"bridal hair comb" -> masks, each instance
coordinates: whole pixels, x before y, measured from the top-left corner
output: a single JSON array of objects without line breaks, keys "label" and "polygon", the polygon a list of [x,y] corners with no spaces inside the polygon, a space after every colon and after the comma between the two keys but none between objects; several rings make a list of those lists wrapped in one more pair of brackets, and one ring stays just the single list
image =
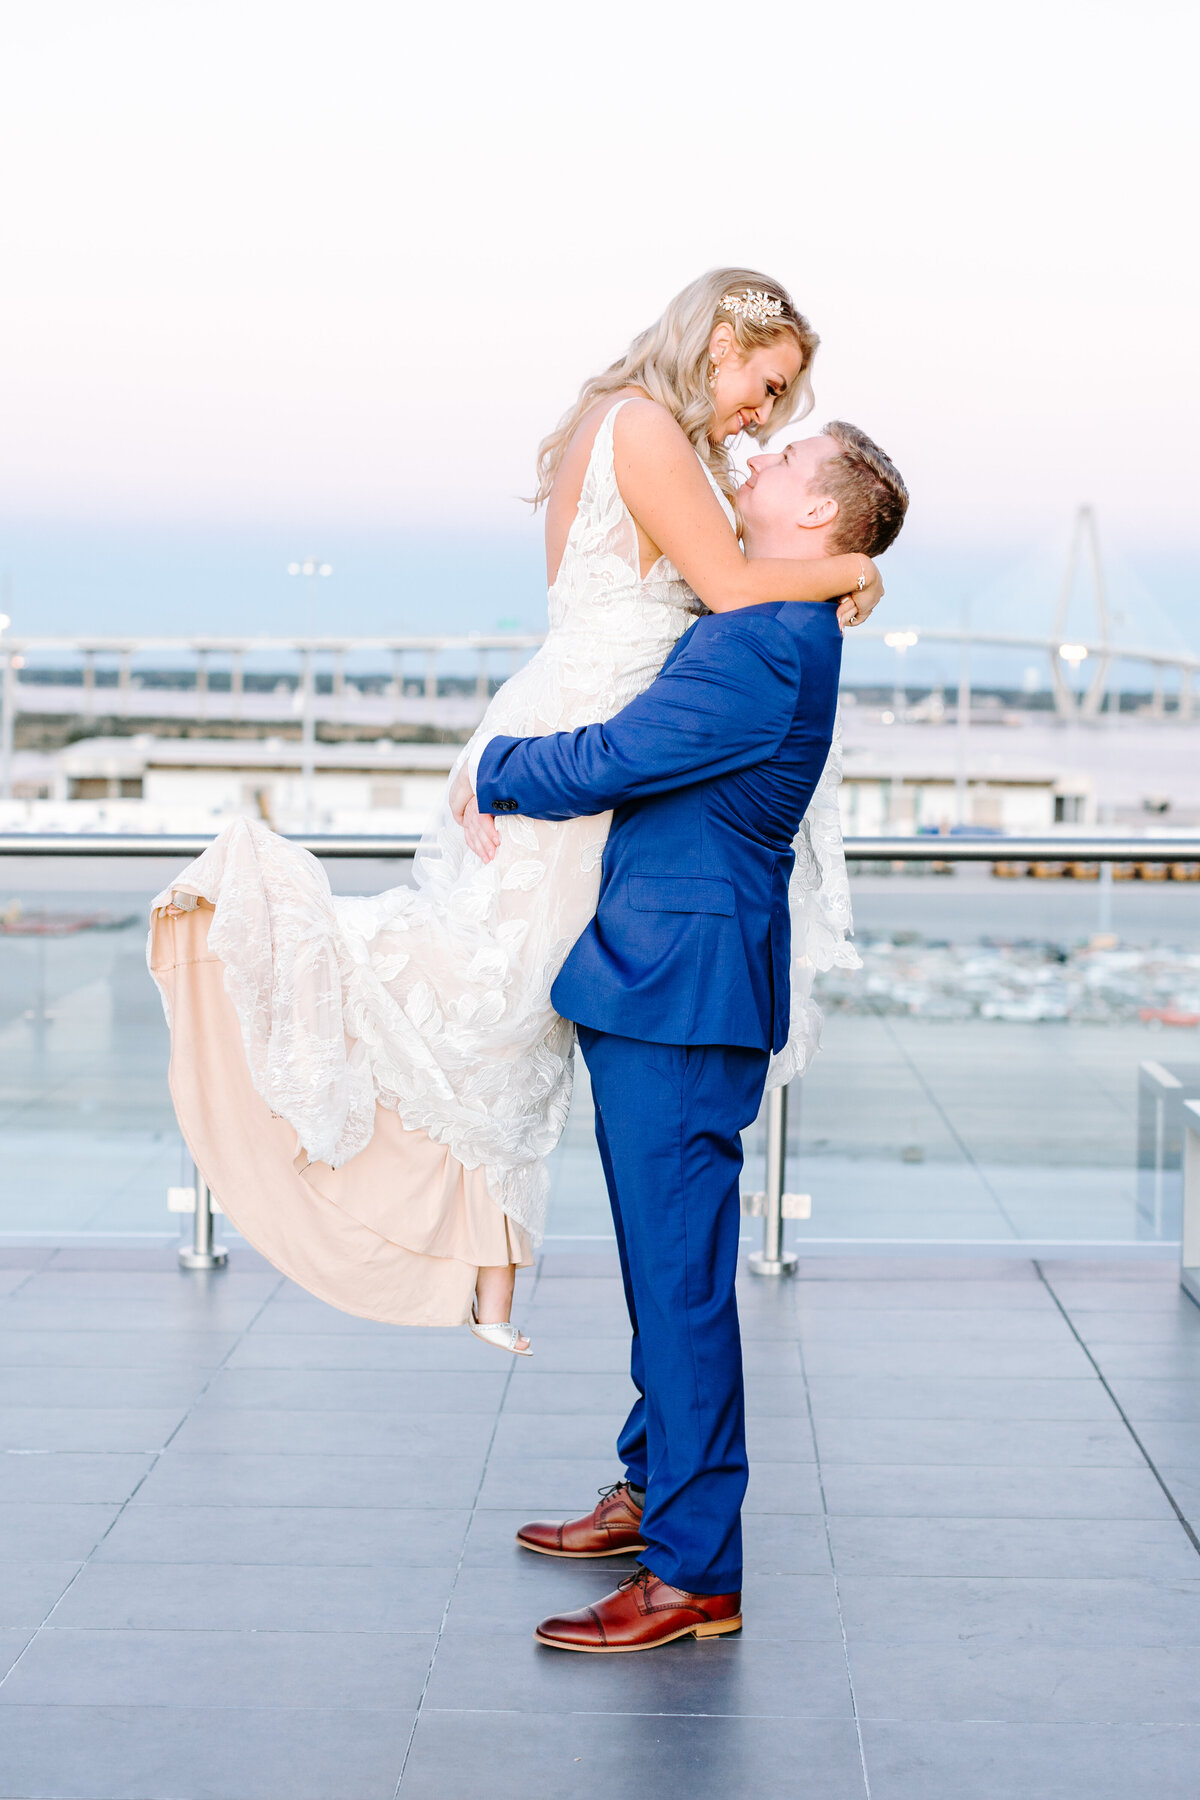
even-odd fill
[{"label": "bridal hair comb", "polygon": [[764,291],[747,288],[742,294],[725,294],[719,304],[719,309],[745,318],[749,324],[764,325],[783,314],[783,302]]}]

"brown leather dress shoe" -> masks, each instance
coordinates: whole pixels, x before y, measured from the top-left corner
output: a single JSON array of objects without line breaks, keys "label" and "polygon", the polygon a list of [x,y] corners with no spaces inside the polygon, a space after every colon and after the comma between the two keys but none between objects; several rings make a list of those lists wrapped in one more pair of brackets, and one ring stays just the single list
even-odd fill
[{"label": "brown leather dress shoe", "polygon": [[740,1593],[714,1596],[690,1594],[664,1583],[642,1566],[594,1606],[542,1620],[535,1633],[537,1641],[548,1646],[587,1653],[623,1653],[657,1647],[688,1635],[701,1639],[741,1630]]},{"label": "brown leather dress shoe", "polygon": [[516,1534],[516,1541],[525,1548],[544,1554],[565,1558],[588,1558],[639,1554],[645,1547],[640,1534],[642,1510],[633,1500],[626,1481],[599,1490],[600,1500],[591,1513],[582,1518],[562,1522],[534,1521],[523,1525]]}]

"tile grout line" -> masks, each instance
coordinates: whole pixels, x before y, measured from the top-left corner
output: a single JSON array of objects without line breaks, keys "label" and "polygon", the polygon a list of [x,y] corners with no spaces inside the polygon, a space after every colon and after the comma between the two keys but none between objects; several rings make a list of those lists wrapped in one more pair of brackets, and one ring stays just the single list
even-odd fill
[{"label": "tile grout line", "polygon": [[57,1253],[53,1248],[48,1254],[44,1262],[29,1269],[24,1273],[23,1279],[16,1284],[4,1297],[5,1301],[15,1298],[35,1276],[44,1272],[50,1268]]},{"label": "tile grout line", "polygon": [[67,1585],[54,1601],[15,1661],[0,1680],[0,1688],[7,1681],[41,1631],[48,1626],[53,1615],[79,1579],[157,1465],[162,1455],[186,1423],[212,1383],[283,1286],[286,1278],[282,1275],[217,1365],[207,1372],[205,1380],[164,1442],[153,1454],[149,1465],[143,1472]]},{"label": "tile grout line", "polygon": [[83,1227],[85,1232],[103,1218],[108,1207],[120,1201],[140,1175],[161,1155],[163,1136],[161,1132],[150,1139],[150,1146],[137,1170],[128,1174],[124,1182],[112,1189],[103,1201],[99,1202],[94,1212],[90,1214]]},{"label": "tile grout line", "polygon": [[1035,1260],[1033,1266],[1076,1342],[1085,1356],[1136,1447],[1166,1498],[1193,1549],[1200,1555],[1200,1539],[1178,1503],[1174,1495],[1133,1425],[1089,1347],[1083,1339],[1045,1272],[1041,1263]]},{"label": "tile grout line", "polygon": [[[484,1455],[479,1480],[472,1500],[459,1554],[435,1637],[393,1794],[393,1800],[398,1800],[418,1728],[425,1709],[426,1698],[459,1577],[462,1571],[468,1539],[478,1511],[479,1499],[486,1476],[501,1415],[516,1368],[516,1356],[509,1356],[510,1365],[496,1410],[492,1429]],[[540,1281],[544,1257],[539,1256],[533,1286],[534,1295]]]},{"label": "tile grout line", "polygon": [[871,1790],[856,1691],[850,1662],[847,1636],[830,1524],[828,1507],[801,1333],[797,1320],[796,1348],[804,1389],[806,1410],[812,1438],[816,1473],[822,1508],[822,1521],[830,1562],[844,1661],[851,1701],[865,1800],[870,1800]]}]

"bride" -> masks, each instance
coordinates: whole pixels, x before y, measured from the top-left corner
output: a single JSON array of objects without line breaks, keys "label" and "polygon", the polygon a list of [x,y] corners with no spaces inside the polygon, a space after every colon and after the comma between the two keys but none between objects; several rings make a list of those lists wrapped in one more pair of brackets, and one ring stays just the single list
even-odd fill
[{"label": "bride", "polygon": [[[445,806],[415,858],[415,884],[360,898],[334,897],[319,861],[255,820],[237,819],[154,900],[148,957],[171,1024],[170,1086],[184,1140],[231,1223],[284,1273],[325,1301],[354,1314],[394,1323],[472,1326],[497,1347],[527,1354],[528,1343],[509,1322],[515,1268],[529,1263],[543,1226],[548,1181],[545,1160],[563,1130],[571,1094],[573,1027],[550,1008],[550,985],[595,908],[609,816],[556,823],[504,818],[495,860],[480,861]],[[750,269],[720,268],[691,283],[607,371],[591,379],[539,452],[536,503],[545,502],[550,630],[540,650],[497,693],[450,776],[494,734],[534,735],[608,719],[651,683],[675,641],[698,613],[772,601],[838,599],[844,623],[866,616],[883,592],[872,562],[855,555],[803,561],[745,559],[737,543],[730,438],[768,436],[809,410],[816,336],[781,285]],[[780,1081],[806,1066],[820,1022],[808,998],[814,966],[854,958],[844,941],[849,906],[837,819],[835,752],[806,820],[792,886],[798,979],[790,1042],[772,1074]]]}]

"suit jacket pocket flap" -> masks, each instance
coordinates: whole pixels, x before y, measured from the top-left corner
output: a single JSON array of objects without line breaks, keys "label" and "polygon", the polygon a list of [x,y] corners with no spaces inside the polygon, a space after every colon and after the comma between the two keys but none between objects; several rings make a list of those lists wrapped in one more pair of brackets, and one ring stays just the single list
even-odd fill
[{"label": "suit jacket pocket flap", "polygon": [[733,884],[729,879],[718,877],[654,875],[631,875],[628,879],[627,891],[631,908],[639,911],[712,914],[733,916],[735,911]]}]

